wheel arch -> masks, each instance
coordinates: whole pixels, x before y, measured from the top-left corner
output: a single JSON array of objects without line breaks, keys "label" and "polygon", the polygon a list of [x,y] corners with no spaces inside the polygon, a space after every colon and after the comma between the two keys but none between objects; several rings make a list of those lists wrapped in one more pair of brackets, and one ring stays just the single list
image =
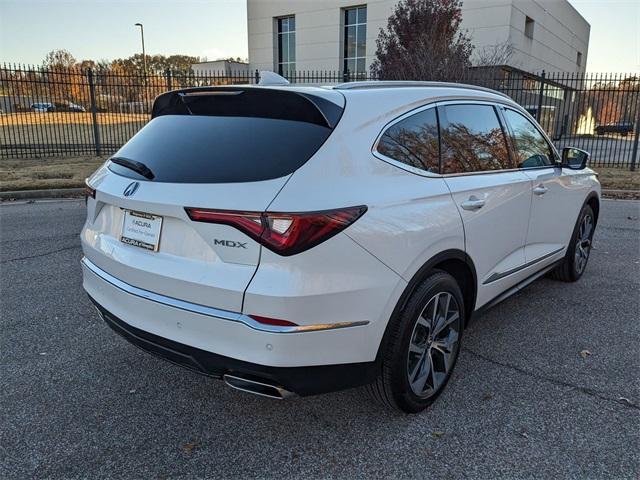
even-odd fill
[{"label": "wheel arch", "polygon": [[594,213],[594,224],[597,225],[600,209],[600,199],[596,191],[592,191],[587,197],[584,203],[585,205],[589,205],[592,209]]},{"label": "wheel arch", "polygon": [[428,277],[433,270],[441,270],[447,272],[455,278],[463,293],[465,312],[464,327],[468,325],[474,311],[477,292],[477,279],[476,270],[472,260],[464,251],[457,249],[449,249],[435,255],[422,265],[408,283],[395,307],[387,324],[379,346],[376,361],[381,363],[383,348],[387,342],[389,336],[388,332],[393,321],[403,310],[412,294],[422,281]]},{"label": "wheel arch", "polygon": [[404,309],[408,300],[415,289],[433,270],[441,270],[447,272],[455,278],[462,291],[465,304],[465,326],[474,310],[477,291],[477,279],[476,270],[473,262],[466,252],[458,249],[450,249],[439,253],[432,257],[420,267],[408,283],[400,298],[398,304],[394,310],[393,315],[397,314]]}]

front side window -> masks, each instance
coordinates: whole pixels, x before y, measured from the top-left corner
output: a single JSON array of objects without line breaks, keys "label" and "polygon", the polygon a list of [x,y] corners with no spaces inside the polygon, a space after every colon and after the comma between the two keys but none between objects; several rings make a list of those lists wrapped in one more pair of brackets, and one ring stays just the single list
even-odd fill
[{"label": "front side window", "polygon": [[295,16],[290,16],[277,19],[278,31],[278,74],[288,77],[294,74],[296,66],[295,43]]},{"label": "front side window", "polygon": [[515,162],[518,168],[530,168],[548,166],[553,164],[554,155],[550,146],[536,127],[523,115],[513,110],[507,109],[504,112],[505,119],[511,127],[516,157]]},{"label": "front side window", "polygon": [[438,108],[440,122],[442,173],[449,174],[499,170],[515,168],[511,163],[505,137],[496,113],[493,106],[485,105],[449,105]]},{"label": "front side window", "polygon": [[437,173],[439,169],[439,148],[437,115],[435,108],[430,108],[405,118],[389,127],[380,138],[377,148],[378,152],[390,158],[415,168]]},{"label": "front side window", "polygon": [[344,9],[344,72],[356,76],[362,76],[366,74],[366,51],[367,9],[366,6]]}]

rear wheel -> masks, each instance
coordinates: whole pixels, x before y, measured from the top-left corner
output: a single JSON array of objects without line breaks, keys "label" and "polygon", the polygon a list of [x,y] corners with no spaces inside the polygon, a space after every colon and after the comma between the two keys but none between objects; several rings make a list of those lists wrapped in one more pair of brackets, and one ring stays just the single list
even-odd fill
[{"label": "rear wheel", "polygon": [[595,228],[595,218],[593,210],[589,205],[585,204],[582,209],[579,216],[565,257],[560,265],[551,274],[552,278],[567,282],[576,282],[583,274],[587,265],[592,245],[592,240]]},{"label": "rear wheel", "polygon": [[436,271],[427,278],[412,294],[403,310],[389,327],[384,347],[382,369],[376,381],[367,387],[370,394],[378,401],[389,407],[409,413],[420,412],[432,404],[445,387],[455,366],[459,351],[464,319],[464,305],[461,291],[454,278],[446,272]]}]

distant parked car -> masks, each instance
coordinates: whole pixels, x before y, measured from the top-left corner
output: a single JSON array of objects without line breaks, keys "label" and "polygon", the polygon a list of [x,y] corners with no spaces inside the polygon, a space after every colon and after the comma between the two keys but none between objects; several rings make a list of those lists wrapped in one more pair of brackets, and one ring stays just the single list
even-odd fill
[{"label": "distant parked car", "polygon": [[622,136],[626,136],[634,131],[634,124],[631,122],[614,122],[596,126],[596,131],[597,135],[603,135],[606,133],[616,133]]},{"label": "distant parked car", "polygon": [[60,102],[55,102],[55,111],[72,112],[86,112],[86,110],[83,106],[73,103],[69,101],[64,101]]},{"label": "distant parked car", "polygon": [[30,108],[36,112],[51,112],[55,111],[55,105],[52,103],[46,102],[43,102],[39,103],[35,103],[31,104]]}]

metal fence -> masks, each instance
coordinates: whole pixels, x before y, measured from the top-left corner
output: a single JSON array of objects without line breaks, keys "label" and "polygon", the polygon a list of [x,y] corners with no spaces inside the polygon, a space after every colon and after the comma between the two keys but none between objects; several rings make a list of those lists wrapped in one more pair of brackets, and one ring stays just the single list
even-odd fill
[{"label": "metal fence", "polygon": [[[25,158],[63,156],[102,155],[113,153],[149,120],[153,99],[162,92],[178,88],[213,85],[254,84],[259,81],[259,73],[250,70],[200,73],[167,71],[143,75],[134,75],[115,70],[83,70],[72,68],[43,68],[4,65],[0,70],[0,158]],[[535,75],[510,67],[470,68],[464,78],[455,80],[488,87],[506,93],[535,116],[559,148],[570,145],[592,152],[592,166],[634,167],[638,160],[638,143],[640,120],[640,79],[639,75],[609,74],[545,73]],[[337,71],[306,71],[293,73],[289,78],[290,83],[326,85],[357,80],[372,80],[371,76]]]}]

